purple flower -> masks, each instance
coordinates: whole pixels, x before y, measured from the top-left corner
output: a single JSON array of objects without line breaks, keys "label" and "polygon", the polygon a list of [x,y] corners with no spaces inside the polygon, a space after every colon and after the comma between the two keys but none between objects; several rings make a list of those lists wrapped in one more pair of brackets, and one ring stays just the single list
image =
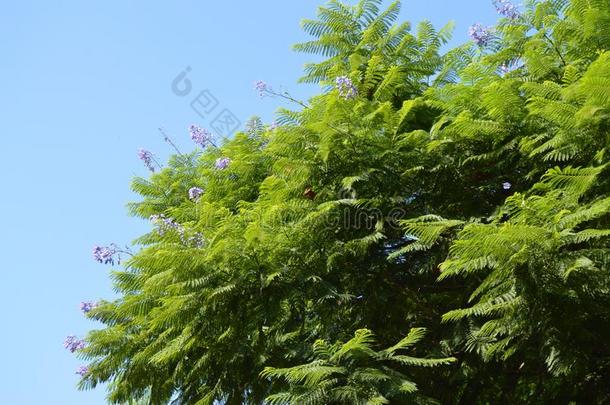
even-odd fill
[{"label": "purple flower", "polygon": [[89,372],[89,368],[86,366],[80,366],[75,373],[76,374],[81,375],[79,376],[83,377]]},{"label": "purple flower", "polygon": [[64,341],[64,347],[73,353],[78,350],[80,350],[85,348],[85,344],[84,340],[78,339],[76,336],[72,335],[68,335]]},{"label": "purple flower", "polygon": [[118,264],[120,264],[121,258],[118,250],[115,244],[111,244],[108,246],[95,246],[93,249],[93,258],[100,263],[104,264],[108,264],[115,265],[115,255]]},{"label": "purple flower", "polygon": [[85,302],[81,302],[80,307],[81,311],[85,314],[86,314],[97,307],[99,305],[96,303],[88,301],[87,301]]},{"label": "purple flower", "polygon": [[188,190],[189,199],[196,201],[204,192],[204,190],[198,187],[193,187]]},{"label": "purple flower", "polygon": [[184,228],[179,224],[172,219],[166,217],[162,214],[158,215],[150,215],[150,220],[153,224],[157,226],[157,231],[160,236],[164,235],[167,230],[173,230],[177,232],[181,235],[184,233]]},{"label": "purple flower", "polygon": [[350,78],[346,76],[341,76],[336,78],[335,83],[336,81],[336,87],[338,90],[341,97],[345,99],[354,99],[357,95],[357,90]]},{"label": "purple flower", "polygon": [[512,20],[517,19],[521,16],[517,8],[517,6],[512,3],[508,0],[494,0],[493,3],[498,13],[499,14]]},{"label": "purple flower", "polygon": [[138,152],[138,157],[143,161],[146,166],[151,172],[155,172],[154,164],[153,166],[154,159],[153,154],[149,151],[142,148],[140,148]]},{"label": "purple flower", "polygon": [[262,97],[264,96],[266,92],[271,91],[271,87],[265,82],[260,80],[255,83],[255,90],[257,90],[258,91],[260,96]]},{"label": "purple flower", "polygon": [[205,240],[202,234],[200,233],[195,233],[195,234],[184,241],[183,242],[188,245],[193,246],[197,248],[203,248],[205,244]]},{"label": "purple flower", "polygon": [[487,45],[491,41],[493,37],[492,28],[484,27],[481,23],[476,23],[471,26],[468,31],[468,34],[470,37],[478,46],[483,47]]},{"label": "purple flower", "polygon": [[512,185],[510,182],[503,182],[502,184],[502,188],[505,190],[507,190],[511,189]]},{"label": "purple flower", "polygon": [[212,140],[212,134],[208,131],[196,125],[191,125],[189,128],[189,132],[193,141],[197,144],[203,148],[210,144]]},{"label": "purple flower", "polygon": [[150,215],[151,222],[157,227],[157,231],[160,236],[164,236],[167,231],[175,231],[178,235],[182,243],[188,246],[203,247],[205,243],[203,235],[197,232],[188,231],[184,226],[176,222],[172,219],[166,217],[162,214],[158,215]]},{"label": "purple flower", "polygon": [[279,124],[275,121],[272,122],[272,123],[268,125],[268,130],[271,131],[272,131],[278,128],[279,126]]},{"label": "purple flower", "polygon": [[223,158],[218,158],[215,163],[215,168],[221,170],[223,170],[227,168],[231,162],[231,160],[230,159],[226,157],[221,157]]}]

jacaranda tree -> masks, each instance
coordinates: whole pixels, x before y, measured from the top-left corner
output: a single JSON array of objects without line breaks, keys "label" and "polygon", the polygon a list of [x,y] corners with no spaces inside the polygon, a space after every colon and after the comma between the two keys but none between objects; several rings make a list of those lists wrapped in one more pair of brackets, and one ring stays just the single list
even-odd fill
[{"label": "jacaranda tree", "polygon": [[610,242],[610,0],[531,0],[520,8],[505,0],[494,1],[501,18],[494,27],[471,26],[469,43],[443,53],[452,30],[451,23],[438,31],[429,23],[398,23],[399,1],[382,10],[380,0],[362,0],[354,7],[332,0],[312,19],[301,23],[312,40],[295,46],[295,50],[322,56],[322,62],[307,65],[302,81],[321,84],[322,93],[302,103],[260,81],[255,86],[261,94],[294,100],[295,110],[281,109],[272,126],[252,118],[244,131],[218,145],[206,130],[194,125],[188,129],[197,148],[190,154],[176,153],[163,168],[148,150],[138,154],[153,174],[133,180],[133,189],[143,197],[129,206],[132,214],[150,221],[151,231],[137,239],[132,250],[114,245],[94,248],[95,260],[118,267],[111,273],[118,299],[82,305],[83,313],[105,325],[82,340],[70,335],[65,346],[89,362],[79,370],[83,390],[107,382],[109,403],[237,404],[568,403],[610,403]]}]

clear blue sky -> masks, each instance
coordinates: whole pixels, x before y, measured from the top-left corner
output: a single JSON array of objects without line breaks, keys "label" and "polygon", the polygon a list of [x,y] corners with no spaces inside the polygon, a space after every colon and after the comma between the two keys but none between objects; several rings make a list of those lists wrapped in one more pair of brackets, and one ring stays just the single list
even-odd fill
[{"label": "clear blue sky", "polygon": [[[241,121],[258,114],[268,123],[281,101],[261,98],[252,90],[254,80],[263,79],[276,86],[283,85],[299,98],[308,98],[317,88],[296,84],[303,64],[312,57],[291,52],[291,45],[305,38],[299,27],[300,18],[313,17],[321,1],[213,1],[209,0],[137,1],[24,0],[3,2],[0,17],[0,152],[2,287],[0,303],[2,310],[0,404],[68,405],[104,404],[104,389],[82,393],[76,390],[78,360],[61,346],[66,334],[82,335],[98,325],[84,319],[79,310],[80,301],[112,297],[107,268],[91,260],[93,244],[128,243],[147,229],[147,224],[126,215],[125,204],[136,197],[128,191],[131,177],[147,173],[136,154],[139,147],[147,147],[163,160],[170,151],[156,131],[162,125],[185,151],[192,147],[186,129],[192,122],[208,127],[210,119],[201,119],[188,104],[200,90],[209,89],[219,101],[219,107],[230,109]],[[488,0],[404,0],[402,18],[415,22],[428,18],[438,27],[452,19],[457,22],[454,43],[465,42],[467,26],[477,21],[492,25],[496,13]],[[171,92],[171,81],[187,66],[191,66],[192,95],[180,98]]]}]

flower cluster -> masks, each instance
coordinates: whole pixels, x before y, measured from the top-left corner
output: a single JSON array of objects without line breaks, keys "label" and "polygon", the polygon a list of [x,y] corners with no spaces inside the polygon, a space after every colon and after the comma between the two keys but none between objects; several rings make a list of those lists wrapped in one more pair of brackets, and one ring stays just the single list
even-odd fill
[{"label": "flower cluster", "polygon": [[470,37],[478,46],[483,47],[487,45],[493,38],[494,36],[491,28],[485,27],[481,23],[476,23],[471,26],[468,31],[468,34]]},{"label": "flower cluster", "polygon": [[278,121],[273,121],[272,123],[268,125],[268,130],[271,131],[272,131],[278,128],[279,127],[279,123],[276,122]]},{"label": "flower cluster", "polygon": [[191,246],[197,248],[203,248],[205,245],[205,240],[202,234],[198,232],[187,238],[183,238],[182,240],[185,245]]},{"label": "flower cluster", "polygon": [[221,157],[223,158],[218,158],[215,163],[215,168],[221,170],[223,170],[227,168],[231,162],[231,159],[226,157]]},{"label": "flower cluster", "polygon": [[81,311],[85,314],[89,313],[92,309],[94,309],[99,306],[98,305],[97,303],[96,303],[88,301],[84,302],[81,302],[80,307]]},{"label": "flower cluster", "polygon": [[511,189],[512,185],[510,182],[507,181],[502,183],[502,186],[504,190],[507,190]]},{"label": "flower cluster", "polygon": [[155,168],[153,164],[154,160],[153,154],[149,151],[142,148],[140,148],[138,152],[138,156],[144,163],[148,169],[152,172],[154,172]]},{"label": "flower cluster", "polygon": [[508,0],[494,0],[493,3],[498,13],[502,16],[508,18],[512,20],[518,19],[520,16],[517,6],[512,3]]},{"label": "flower cluster", "polygon": [[81,375],[79,376],[84,377],[89,372],[89,368],[86,366],[80,366],[75,373],[76,374]]},{"label": "flower cluster", "polygon": [[173,230],[181,234],[184,232],[184,227],[170,218],[165,217],[163,214],[159,215],[155,214],[150,216],[150,220],[153,224],[157,226],[157,231],[161,237],[169,230]]},{"label": "flower cluster", "polygon": [[68,335],[64,341],[64,347],[73,353],[78,350],[84,349],[85,347],[85,341],[77,338],[77,337],[73,335]]},{"label": "flower cluster", "polygon": [[357,90],[350,78],[346,76],[341,76],[336,78],[336,86],[338,90],[341,97],[345,99],[354,99],[357,95]]},{"label": "flower cluster", "polygon": [[255,83],[255,87],[254,87],[259,93],[260,97],[263,97],[267,92],[271,91],[271,87],[265,82],[260,80]]},{"label": "flower cluster", "polygon": [[95,246],[93,249],[93,258],[100,263],[104,264],[108,264],[115,265],[115,256],[118,265],[121,261],[120,252],[115,244],[111,244],[108,246]]},{"label": "flower cluster", "polygon": [[198,232],[191,235],[187,235],[187,229],[183,226],[172,219],[167,217],[162,214],[156,215],[150,215],[150,220],[157,228],[157,233],[161,236],[165,235],[167,231],[175,231],[179,236],[182,243],[188,246],[200,248],[204,246],[205,241],[202,235]]},{"label": "flower cluster", "polygon": [[191,138],[195,143],[203,148],[207,146],[211,143],[212,139],[212,134],[207,130],[200,127],[196,125],[192,125],[189,127],[189,131]]},{"label": "flower cluster", "polygon": [[191,187],[188,191],[188,195],[190,200],[196,201],[204,192],[204,190],[198,187]]}]

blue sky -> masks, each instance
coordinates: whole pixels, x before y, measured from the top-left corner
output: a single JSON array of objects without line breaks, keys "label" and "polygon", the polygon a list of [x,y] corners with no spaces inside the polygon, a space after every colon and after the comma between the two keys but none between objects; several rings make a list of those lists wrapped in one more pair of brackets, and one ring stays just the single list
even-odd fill
[{"label": "blue sky", "polygon": [[[4,316],[0,343],[3,366],[0,370],[0,403],[12,404],[79,405],[104,403],[104,389],[86,392],[76,391],[78,360],[61,346],[67,334],[83,335],[97,325],[84,319],[79,310],[80,301],[112,297],[107,267],[93,262],[90,252],[94,244],[127,244],[147,229],[147,223],[128,217],[124,204],[137,198],[128,190],[131,177],[147,173],[136,154],[139,147],[147,147],[162,160],[171,152],[156,130],[162,125],[184,151],[192,147],[186,129],[192,122],[209,127],[212,116],[199,117],[189,104],[202,91],[208,89],[220,103],[217,111],[227,107],[241,122],[255,114],[270,122],[281,101],[261,98],[252,90],[254,81],[262,79],[303,99],[317,91],[316,87],[295,84],[310,56],[293,53],[290,46],[306,38],[299,28],[300,18],[313,17],[320,1],[283,1],[277,0],[228,2],[203,0],[153,1],[127,1],[29,0],[4,2],[0,16],[0,53],[4,62],[0,64],[0,165],[2,225],[0,231],[3,287],[0,303]],[[416,22],[429,18],[438,28],[451,19],[457,22],[454,45],[467,40],[466,27],[476,21],[491,25],[497,16],[489,0],[405,0],[401,18]],[[189,65],[190,95],[181,97],[171,92],[171,81]]]}]

